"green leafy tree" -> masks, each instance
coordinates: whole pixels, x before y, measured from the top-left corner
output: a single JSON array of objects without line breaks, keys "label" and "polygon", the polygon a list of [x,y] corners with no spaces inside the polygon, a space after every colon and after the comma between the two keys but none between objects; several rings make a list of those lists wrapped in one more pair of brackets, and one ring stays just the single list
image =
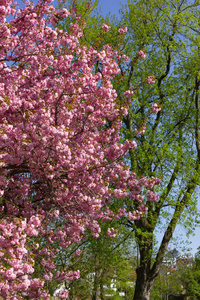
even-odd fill
[{"label": "green leafy tree", "polygon": [[[182,223],[192,232],[196,206],[196,197],[195,192],[199,182],[200,168],[199,119],[200,53],[200,32],[199,15],[200,1],[190,2],[183,0],[128,0],[126,4],[121,11],[121,20],[111,16],[104,18],[98,13],[93,16],[85,5],[88,1],[73,1],[75,9],[84,15],[80,21],[86,20],[82,39],[95,48],[99,48],[108,43],[113,47],[120,44],[120,52],[129,56],[130,60],[126,65],[117,60],[121,71],[113,81],[119,100],[119,105],[126,101],[128,109],[128,114],[123,121],[122,140],[127,138],[136,140],[138,146],[136,150],[130,150],[126,160],[136,174],[144,174],[147,178],[152,176],[162,178],[162,184],[159,190],[160,198],[159,202],[149,202],[144,204],[148,206],[148,211],[143,218],[126,223],[130,230],[134,230],[140,254],[135,291],[134,300],[148,300],[154,283],[160,271],[167,248],[177,224]],[[124,204],[129,210],[137,208],[139,202],[128,199]],[[163,231],[163,238],[159,246],[155,241],[155,235],[158,229]],[[150,112],[152,105],[155,101],[161,109],[154,117]],[[131,98],[129,104],[123,92],[129,88],[135,91]],[[128,27],[127,36],[118,34],[117,30],[123,25]],[[111,30],[103,34],[101,27],[103,23],[111,25]],[[146,84],[148,76],[155,76],[155,85]],[[147,53],[146,59],[140,60],[138,54],[141,49]],[[139,131],[146,127],[145,134],[136,135],[135,128]],[[97,70],[101,71],[101,67],[97,65]]]},{"label": "green leafy tree", "polygon": [[[93,300],[102,299],[100,300],[109,299],[115,299],[115,297],[120,297],[120,291],[127,296],[133,296],[133,288],[135,281],[135,274],[134,270],[136,265],[136,261],[134,253],[135,248],[132,242],[133,237],[122,229],[120,232],[115,238],[111,238],[107,237],[106,232],[109,225],[105,224],[102,227],[102,231],[99,237],[95,240],[89,237],[79,248],[82,252],[79,257],[75,255],[71,255],[68,263],[71,269],[75,270],[79,269],[81,273],[81,277],[79,280],[66,283],[70,291],[69,295],[69,299],[89,299]],[[76,249],[71,249],[74,254],[76,253]],[[67,254],[64,259],[63,255],[61,259],[67,260]]]},{"label": "green leafy tree", "polygon": [[[157,176],[163,179],[160,191],[160,201],[148,204],[148,212],[144,218],[129,225],[134,228],[140,251],[140,265],[137,271],[137,277],[134,300],[149,299],[152,286],[159,273],[165,253],[176,226],[187,214],[187,221],[185,225],[191,225],[191,217],[188,213],[195,210],[195,190],[199,182],[199,166],[200,158],[199,135],[199,52],[198,48],[199,42],[199,36],[195,31],[199,31],[199,3],[188,4],[187,1],[128,1],[127,9],[123,14],[125,24],[130,28],[126,44],[127,53],[138,52],[142,47],[148,54],[147,59],[135,68],[130,67],[126,81],[129,86],[136,86],[144,76],[155,75],[156,81],[154,86],[146,85],[142,86],[133,97],[128,116],[124,118],[125,127],[124,135],[137,139],[138,146],[137,150],[128,152],[132,169],[138,174],[144,174],[148,177]],[[155,256],[154,251],[154,235],[156,230],[162,223],[164,233],[160,246],[156,245],[158,249]],[[135,121],[142,120],[147,127],[145,135],[136,136],[134,132]],[[147,123],[149,107],[155,102],[162,108],[155,118],[149,119]],[[141,150],[143,155],[138,154]]]}]

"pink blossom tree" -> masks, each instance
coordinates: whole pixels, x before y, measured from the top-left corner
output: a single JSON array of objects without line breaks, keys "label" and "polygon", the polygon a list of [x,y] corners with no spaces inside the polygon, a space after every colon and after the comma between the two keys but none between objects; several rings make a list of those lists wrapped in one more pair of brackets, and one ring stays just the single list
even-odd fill
[{"label": "pink blossom tree", "polygon": [[[126,105],[118,107],[116,99],[117,95],[110,81],[119,71],[115,59],[116,54],[107,44],[100,52],[82,45],[79,41],[83,29],[75,22],[71,24],[70,33],[53,28],[57,21],[69,15],[68,9],[63,9],[58,13],[49,0],[38,2],[35,6],[27,0],[25,7],[17,10],[15,5],[10,0],[2,0],[0,6],[0,122],[0,217],[0,296],[6,299],[19,300],[28,297],[35,299],[49,299],[48,282],[55,278],[58,282],[80,278],[79,271],[60,271],[55,266],[56,255],[64,248],[84,238],[85,232],[88,228],[96,239],[101,230],[98,220],[106,221],[115,218],[126,217],[132,220],[140,218],[146,212],[146,206],[142,204],[141,187],[151,189],[146,192],[148,201],[158,201],[158,196],[152,192],[153,186],[160,183],[159,179],[153,178],[149,179],[143,178],[138,180],[135,173],[131,173],[126,165],[121,160],[130,148],[136,148],[136,142],[127,140],[124,144],[119,144],[120,138],[121,118],[127,111]],[[108,206],[113,198],[121,199],[128,196],[138,200],[138,211],[128,212],[122,207],[112,212]],[[36,260],[41,263],[41,275],[37,274],[34,269]],[[66,300],[69,291],[62,289],[57,296]],[[94,67],[97,62],[101,62],[101,72],[94,72]],[[106,233],[112,237],[116,236],[116,231],[111,227]],[[54,226],[59,219],[60,227]],[[112,127],[108,126],[108,122],[112,122]]]}]

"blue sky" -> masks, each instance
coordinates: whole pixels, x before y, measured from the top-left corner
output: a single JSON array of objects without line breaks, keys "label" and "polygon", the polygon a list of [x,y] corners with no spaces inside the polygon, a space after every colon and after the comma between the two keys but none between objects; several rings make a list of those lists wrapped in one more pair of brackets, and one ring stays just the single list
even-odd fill
[{"label": "blue sky", "polygon": [[120,3],[124,5],[125,4],[127,3],[127,0],[99,0],[99,7],[100,7],[103,14],[105,15],[109,13],[110,11],[113,14],[118,15],[118,12],[121,7]]}]

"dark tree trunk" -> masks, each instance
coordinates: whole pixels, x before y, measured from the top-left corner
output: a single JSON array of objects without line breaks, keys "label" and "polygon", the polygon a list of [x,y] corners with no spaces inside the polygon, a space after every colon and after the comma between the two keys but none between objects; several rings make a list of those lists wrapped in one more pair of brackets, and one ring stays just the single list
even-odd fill
[{"label": "dark tree trunk", "polygon": [[92,296],[92,300],[98,300],[99,298],[99,279],[100,273],[99,275],[99,270],[96,269],[94,273],[95,273],[94,276],[93,289]]},{"label": "dark tree trunk", "polygon": [[97,300],[97,291],[93,291],[92,298],[92,300]]},{"label": "dark tree trunk", "polygon": [[98,295],[97,286],[96,284],[93,290],[92,296],[92,300],[97,300],[97,295],[98,297],[97,293]]},{"label": "dark tree trunk", "polygon": [[105,300],[104,295],[104,290],[102,282],[100,285],[100,298],[101,300]]},{"label": "dark tree trunk", "polygon": [[151,279],[147,278],[149,277],[146,271],[143,267],[141,267],[136,270],[137,276],[137,277],[136,283],[134,296],[133,300],[149,300],[150,298],[151,289],[152,289],[155,279]]}]

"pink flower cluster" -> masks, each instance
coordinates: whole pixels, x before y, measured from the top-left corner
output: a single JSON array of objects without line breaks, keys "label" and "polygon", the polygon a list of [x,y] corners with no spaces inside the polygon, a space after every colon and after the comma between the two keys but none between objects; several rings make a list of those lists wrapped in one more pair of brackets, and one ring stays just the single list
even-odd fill
[{"label": "pink flower cluster", "polygon": [[[17,294],[22,296],[27,293],[33,296],[36,290],[38,295],[43,293],[41,289],[44,285],[44,281],[36,278],[31,279],[31,275],[34,271],[34,261],[28,256],[29,250],[27,246],[26,247],[26,242],[29,241],[28,237],[25,233],[30,226],[25,219],[13,218],[11,223],[10,218],[4,218],[0,223],[0,250],[1,262],[0,275],[1,279],[0,286],[0,295],[6,299],[14,299],[13,297]],[[38,222],[33,222],[33,227],[39,226]],[[39,216],[35,216],[32,220],[34,221]]]},{"label": "pink flower cluster", "polygon": [[146,196],[146,197],[148,201],[157,202],[159,199],[159,195],[154,194],[152,191],[148,190]]},{"label": "pink flower cluster", "polygon": [[128,98],[132,96],[135,92],[130,90],[128,90],[124,92],[124,95]]},{"label": "pink flower cluster", "polygon": [[127,31],[127,27],[123,28],[121,28],[117,31],[121,34],[122,33],[126,33]]},{"label": "pink flower cluster", "polygon": [[146,133],[145,132],[146,126],[142,126],[139,130],[135,129],[135,133],[138,135]]},{"label": "pink flower cluster", "polygon": [[130,221],[134,221],[140,219],[143,215],[143,213],[136,210],[136,211],[131,212],[133,213],[129,212],[128,215]]},{"label": "pink flower cluster", "polygon": [[78,249],[75,254],[76,257],[79,257],[81,255],[82,251],[79,249]]},{"label": "pink flower cluster", "polygon": [[105,32],[108,32],[110,29],[112,27],[106,24],[104,24],[103,23],[102,28]]},{"label": "pink flower cluster", "polygon": [[68,297],[69,291],[65,289],[61,289],[56,295],[58,298],[63,299],[67,299]]},{"label": "pink flower cluster", "polygon": [[155,77],[153,76],[149,76],[147,80],[148,82],[148,84],[154,84],[155,82]]},{"label": "pink flower cluster", "polygon": [[112,238],[114,238],[116,236],[117,232],[118,231],[113,228],[108,228],[107,231],[107,235]]},{"label": "pink flower cluster", "polygon": [[[146,209],[142,197],[142,185],[149,189],[157,183],[156,179],[137,179],[135,174],[131,172],[122,160],[130,148],[136,148],[136,142],[127,140],[124,144],[120,144],[120,129],[122,125],[122,112],[127,114],[127,107],[119,107],[116,100],[117,95],[110,80],[120,71],[116,62],[116,53],[106,44],[101,51],[84,46],[80,40],[82,31],[74,14],[69,33],[53,27],[60,20],[68,16],[70,11],[64,9],[59,12],[53,6],[50,0],[34,3],[27,1],[24,8],[15,11],[10,0],[3,0],[0,11],[0,127],[0,193],[1,199],[0,214],[1,218],[0,225],[0,296],[7,300],[31,298],[48,300],[50,296],[47,283],[53,279],[60,281],[75,280],[81,276],[79,271],[59,271],[55,263],[58,253],[73,243],[79,242],[85,235],[86,230],[90,230],[95,239],[101,233],[100,220],[106,221],[123,217],[129,215],[124,206],[114,213],[107,206],[113,198],[122,199],[128,197],[132,200],[137,200],[140,205],[136,212],[130,212],[139,219]],[[61,299],[67,299],[68,290],[61,290],[57,296]],[[94,73],[96,62],[101,62],[102,68],[101,72]],[[115,229],[108,229],[108,235],[114,237],[116,233]],[[15,15],[11,21],[5,22],[9,14]],[[155,199],[150,192],[145,198]],[[108,32],[109,26],[104,24],[103,29]],[[118,32],[123,33],[128,29],[120,28]],[[40,266],[39,276],[35,271]],[[75,254],[80,256],[80,250]]]},{"label": "pink flower cluster", "polygon": [[153,107],[151,107],[154,113],[158,113],[161,109],[161,107],[159,107],[157,103],[156,103],[151,106]]},{"label": "pink flower cluster", "polygon": [[141,49],[138,53],[140,58],[144,59],[145,58],[147,54],[142,50]]}]

